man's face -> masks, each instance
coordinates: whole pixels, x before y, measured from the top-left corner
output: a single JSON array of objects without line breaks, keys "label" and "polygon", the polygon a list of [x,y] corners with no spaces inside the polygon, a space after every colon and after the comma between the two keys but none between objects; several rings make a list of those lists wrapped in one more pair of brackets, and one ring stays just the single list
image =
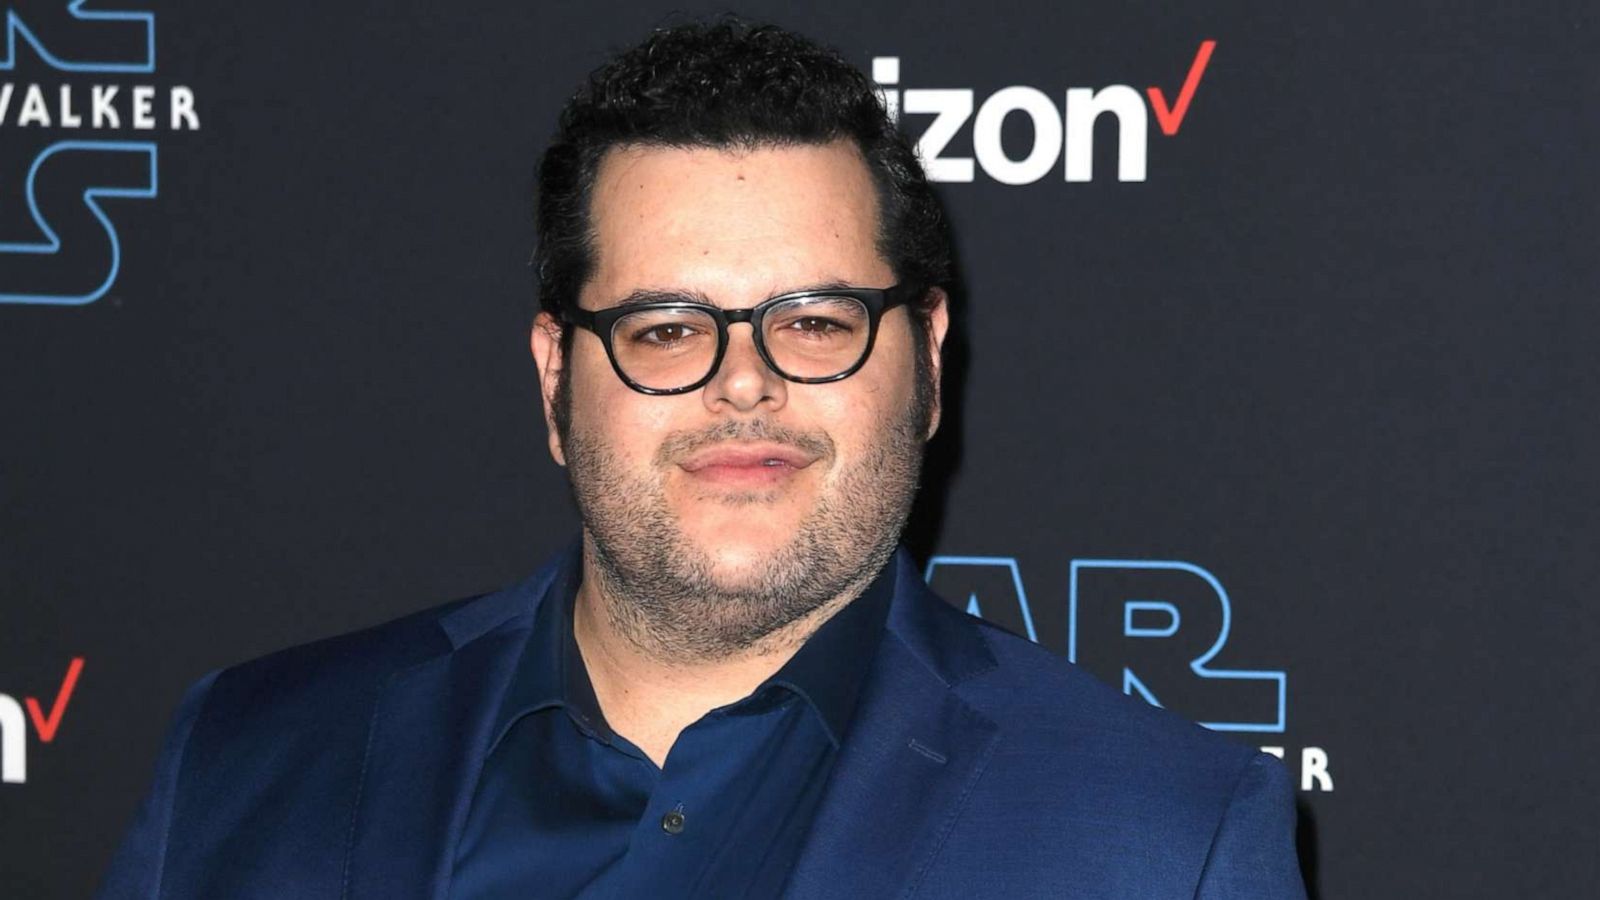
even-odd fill
[{"label": "man's face", "polygon": [[[916,333],[903,306],[884,314],[871,356],[858,373],[835,383],[808,385],[785,381],[762,362],[747,324],[730,325],[728,347],[717,374],[702,388],[679,396],[649,396],[630,389],[614,373],[598,336],[578,329],[565,360],[547,316],[533,331],[549,419],[559,368],[571,384],[571,424],[564,441],[551,425],[551,449],[568,466],[603,582],[647,607],[640,623],[658,631],[676,627],[657,618],[682,618],[681,628],[727,632],[722,643],[747,644],[869,577],[893,548],[914,492],[926,422],[937,422],[936,394],[931,419],[920,416],[916,406]],[[772,296],[828,283],[881,288],[894,283],[893,272],[876,250],[876,194],[866,165],[852,144],[842,143],[747,150],[628,148],[611,150],[601,163],[591,201],[596,266],[579,299],[585,309],[604,309],[637,291],[685,293],[724,308],[748,308]],[[935,310],[929,337],[935,370],[946,321],[943,303]]]}]

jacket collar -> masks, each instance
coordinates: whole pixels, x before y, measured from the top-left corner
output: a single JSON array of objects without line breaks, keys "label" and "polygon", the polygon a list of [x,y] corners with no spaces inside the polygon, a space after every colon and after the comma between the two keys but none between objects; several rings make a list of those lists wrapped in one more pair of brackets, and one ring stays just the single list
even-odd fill
[{"label": "jacket collar", "polygon": [[931,593],[903,549],[896,554],[895,590],[887,629],[862,692],[859,712],[835,765],[798,862],[784,891],[787,898],[835,897],[844,884],[853,896],[909,896],[941,846],[951,824],[987,763],[998,739],[998,726],[962,699],[958,686],[996,667],[997,661],[976,623]]},{"label": "jacket collar", "polygon": [[941,683],[952,688],[997,666],[997,660],[972,617],[956,609],[931,591],[917,569],[908,551],[901,547],[892,561],[896,571],[889,623],[890,629],[904,643],[907,650]]},{"label": "jacket collar", "polygon": [[560,557],[517,586],[469,602],[445,615],[439,623],[451,643],[449,649],[412,667],[396,671],[382,687],[372,707],[367,746],[357,790],[346,857],[342,898],[429,898],[443,900],[447,896],[454,851],[492,735],[491,726],[538,607],[560,567]]}]

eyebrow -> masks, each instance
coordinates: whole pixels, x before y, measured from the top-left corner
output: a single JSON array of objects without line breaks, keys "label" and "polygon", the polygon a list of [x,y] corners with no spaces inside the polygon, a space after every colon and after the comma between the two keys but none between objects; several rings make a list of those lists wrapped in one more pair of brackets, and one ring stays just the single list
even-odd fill
[{"label": "eyebrow", "polygon": [[[636,289],[612,304],[608,308],[628,307],[652,303],[683,303],[716,306],[707,295],[700,291],[661,289]],[[843,280],[830,280],[772,292],[756,303],[791,294],[819,291],[851,289],[859,286]]]}]

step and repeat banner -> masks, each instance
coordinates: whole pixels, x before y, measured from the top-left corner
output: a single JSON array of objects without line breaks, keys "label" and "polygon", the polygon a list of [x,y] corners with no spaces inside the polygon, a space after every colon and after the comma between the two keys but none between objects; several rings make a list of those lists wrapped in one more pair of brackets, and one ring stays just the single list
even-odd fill
[{"label": "step and repeat banner", "polygon": [[[1597,585],[1600,581],[1600,177],[1600,23],[1591,4],[1350,4],[906,3],[870,0],[815,9],[750,2],[739,13],[791,26],[838,48],[877,80],[938,184],[958,238],[961,269],[943,427],[908,540],[943,597],[1081,664],[1116,687],[1282,757],[1299,790],[1299,847],[1313,897],[1588,897],[1600,877]],[[82,898],[93,888],[142,791],[180,691],[209,669],[512,582],[569,539],[577,524],[563,472],[549,460],[526,335],[535,305],[530,272],[532,169],[562,103],[587,72],[670,15],[649,2],[257,3],[0,1],[0,896]]]}]

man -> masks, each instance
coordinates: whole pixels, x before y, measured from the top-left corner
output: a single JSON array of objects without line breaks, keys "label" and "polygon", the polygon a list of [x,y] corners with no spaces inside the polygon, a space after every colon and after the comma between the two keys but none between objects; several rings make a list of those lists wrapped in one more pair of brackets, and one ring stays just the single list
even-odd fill
[{"label": "man", "polygon": [[106,882],[105,897],[1019,897],[1294,897],[1302,894],[1294,856],[1292,796],[1277,762],[1116,693],[1043,651],[962,614],[928,593],[897,543],[915,492],[923,444],[939,425],[939,351],[946,334],[950,252],[937,204],[905,139],[894,130],[866,78],[834,55],[781,30],[724,24],[667,29],[609,63],[569,104],[540,169],[538,274],[543,308],[531,332],[554,458],[568,468],[584,527],[580,544],[516,587],[209,675],[186,696],[149,797]]}]

